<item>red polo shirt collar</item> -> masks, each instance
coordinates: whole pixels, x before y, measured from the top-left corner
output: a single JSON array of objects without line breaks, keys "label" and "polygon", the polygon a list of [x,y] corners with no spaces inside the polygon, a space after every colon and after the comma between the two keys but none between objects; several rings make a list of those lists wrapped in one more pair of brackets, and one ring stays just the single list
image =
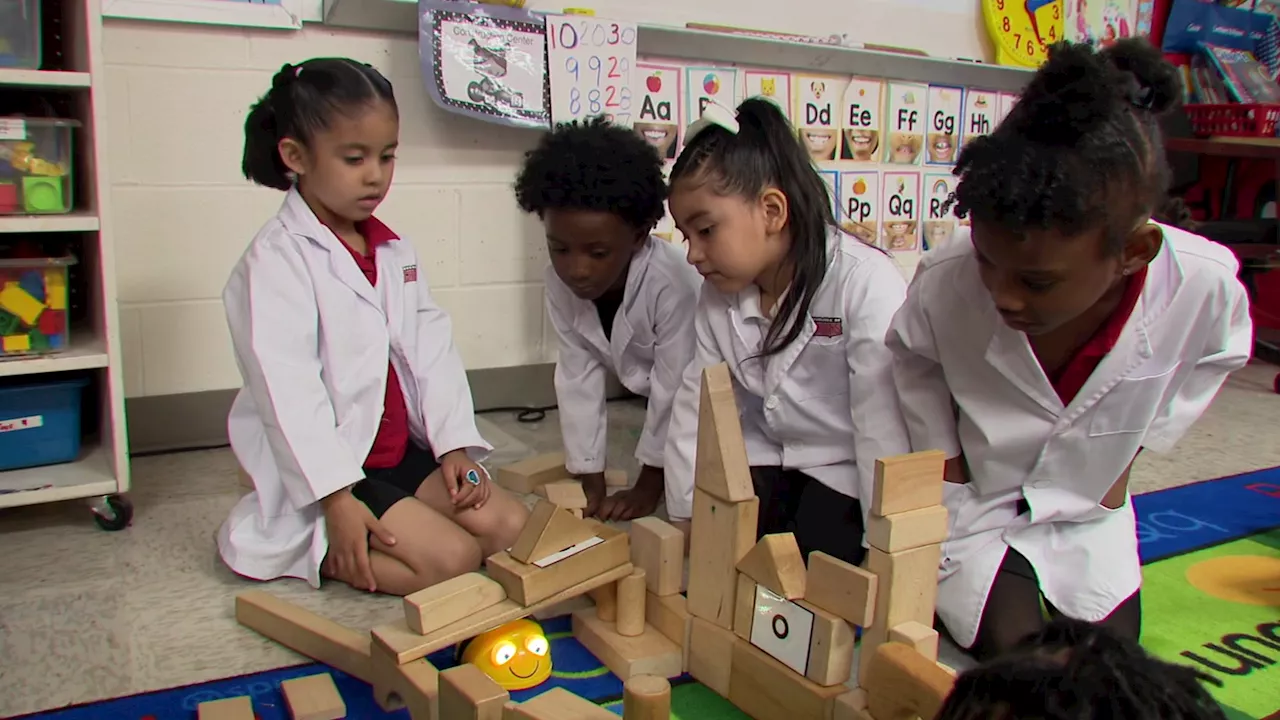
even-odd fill
[{"label": "red polo shirt collar", "polygon": [[1052,384],[1064,405],[1069,404],[1079,392],[1103,359],[1114,349],[1125,326],[1132,314],[1144,287],[1148,269],[1144,267],[1128,279],[1120,302],[1112,313],[1093,335],[1051,379]]}]

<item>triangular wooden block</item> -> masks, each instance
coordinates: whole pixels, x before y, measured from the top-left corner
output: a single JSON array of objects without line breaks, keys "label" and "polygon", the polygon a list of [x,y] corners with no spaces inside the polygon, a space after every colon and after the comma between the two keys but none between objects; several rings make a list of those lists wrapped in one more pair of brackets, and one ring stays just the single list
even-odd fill
[{"label": "triangular wooden block", "polygon": [[804,598],[807,577],[805,565],[793,533],[767,534],[738,562],[736,569],[772,592],[789,600],[798,600]]},{"label": "triangular wooden block", "polygon": [[576,517],[566,510],[546,500],[539,500],[532,512],[524,528],[509,553],[512,558],[526,564],[535,562],[597,535],[591,523]]},{"label": "triangular wooden block", "polygon": [[727,364],[721,363],[704,369],[702,377],[695,469],[695,487],[728,502],[740,502],[755,497],[731,376]]}]

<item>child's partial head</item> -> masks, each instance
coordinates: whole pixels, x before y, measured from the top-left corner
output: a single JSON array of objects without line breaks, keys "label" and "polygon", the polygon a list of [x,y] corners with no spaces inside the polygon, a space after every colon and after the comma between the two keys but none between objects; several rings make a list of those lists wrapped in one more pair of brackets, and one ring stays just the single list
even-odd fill
[{"label": "child's partial head", "polygon": [[792,320],[804,317],[825,273],[827,234],[836,226],[829,189],[813,165],[808,151],[776,104],[760,97],[744,101],[734,113],[713,103],[704,115],[705,126],[688,140],[671,173],[670,207],[675,223],[688,240],[688,258],[709,283],[722,292],[735,293],[753,284],[789,287],[765,339],[763,356],[774,354],[797,338],[803,325]]},{"label": "child's partial head", "polygon": [[525,212],[538,214],[544,225],[550,257],[556,273],[579,298],[594,300],[610,290],[624,287],[631,258],[665,214],[666,185],[661,160],[656,149],[636,132],[600,118],[561,124],[545,134],[537,147],[528,153],[515,184],[517,202]]},{"label": "child's partial head", "polygon": [[1096,625],[1062,618],[1053,622],[1008,653],[961,674],[935,720],[1201,720],[1223,720],[1225,715],[1202,684],[1203,677],[1190,667],[1168,663],[1147,654],[1136,642],[1120,637]]},{"label": "child's partial head", "polygon": [[394,170],[395,149],[398,143],[398,109],[390,82],[370,65],[343,58],[321,58],[283,67],[273,78],[271,89],[253,105],[245,124],[245,142],[242,170],[246,178],[260,185],[287,191],[296,181],[300,191],[323,220],[338,219],[354,222],[369,218],[388,190]]},{"label": "child's partial head", "polygon": [[1161,248],[1162,232],[1147,222],[1164,202],[1170,180],[1157,118],[1176,103],[1181,93],[1178,72],[1144,39],[1125,39],[1100,52],[1084,44],[1055,44],[1006,119],[990,135],[967,142],[953,170],[960,179],[953,198],[958,215],[971,218],[972,236],[983,280],[1008,325],[1031,335],[1047,333],[1079,317],[1122,288],[1121,279],[1145,266]]}]

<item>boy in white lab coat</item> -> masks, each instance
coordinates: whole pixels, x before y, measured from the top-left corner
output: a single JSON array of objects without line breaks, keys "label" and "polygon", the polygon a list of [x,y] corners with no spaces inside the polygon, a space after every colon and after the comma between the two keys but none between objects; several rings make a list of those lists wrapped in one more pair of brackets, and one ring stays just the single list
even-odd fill
[{"label": "boy in white lab coat", "polygon": [[[514,187],[522,210],[538,215],[544,226],[551,263],[546,273],[546,307],[559,341],[555,384],[568,470],[581,478],[588,501],[586,513],[604,520],[627,520],[652,514],[664,494],[664,450],[672,400],[693,348],[692,320],[700,279],[684,260],[682,249],[650,234],[665,212],[666,185],[658,152],[637,133],[599,118],[555,126],[527,156]],[[648,399],[644,426],[635,451],[641,470],[632,488],[606,497],[605,481],[607,417],[605,401],[606,373],[613,373],[627,389]]]},{"label": "boy in white lab coat", "polygon": [[1101,623],[1134,639],[1140,631],[1140,573],[1134,515],[1126,491],[1131,464],[1142,448],[1167,452],[1207,407],[1229,373],[1245,364],[1251,349],[1251,324],[1236,261],[1229,250],[1191,233],[1151,221],[1169,186],[1157,117],[1179,98],[1179,76],[1145,40],[1134,38],[1097,52],[1085,45],[1057,45],[996,132],[968,143],[957,161],[956,213],[972,221],[950,244],[924,259],[887,337],[896,357],[894,376],[915,450],[940,448],[950,457],[944,489],[951,525],[940,572],[938,614],[957,643],[984,657],[998,654],[1043,626],[1042,603],[1050,613]]}]

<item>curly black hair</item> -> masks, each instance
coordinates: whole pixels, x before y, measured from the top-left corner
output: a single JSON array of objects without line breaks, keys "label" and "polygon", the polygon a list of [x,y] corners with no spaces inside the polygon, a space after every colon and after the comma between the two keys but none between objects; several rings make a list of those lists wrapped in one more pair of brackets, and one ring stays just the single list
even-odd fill
[{"label": "curly black hair", "polygon": [[516,200],[523,211],[541,216],[548,209],[592,210],[612,213],[640,231],[649,232],[664,216],[667,187],[663,172],[663,162],[655,148],[634,131],[612,124],[603,118],[559,124],[543,136],[537,147],[527,153],[515,183]]},{"label": "curly black hair", "polygon": [[1134,641],[1115,634],[1098,625],[1060,617],[1021,642],[1014,650],[961,674],[935,720],[1226,720],[1222,710],[1202,684],[1208,678],[1190,667],[1168,663],[1149,655]]},{"label": "curly black hair", "polygon": [[1161,209],[1167,200],[1170,177],[1157,118],[1174,107],[1180,98],[1180,80],[1176,69],[1162,58],[1160,51],[1143,38],[1125,39],[1100,52],[1085,44],[1059,43],[1050,47],[1048,60],[1040,67],[1005,120],[988,136],[973,139],[960,153],[953,173],[961,178],[951,199],[957,215],[1020,233],[1030,230],[1055,230],[1069,236],[1104,227],[1110,250],[1118,251],[1125,236],[1137,223]]}]

